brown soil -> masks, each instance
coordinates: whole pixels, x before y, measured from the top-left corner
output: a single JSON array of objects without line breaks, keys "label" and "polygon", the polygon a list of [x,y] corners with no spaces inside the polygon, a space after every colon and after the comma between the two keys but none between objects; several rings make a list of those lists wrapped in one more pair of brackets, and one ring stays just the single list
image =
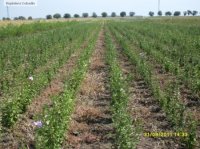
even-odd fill
[{"label": "brown soil", "polygon": [[140,121],[142,126],[143,131],[141,135],[140,140],[137,146],[137,149],[183,149],[184,145],[180,143],[180,138],[176,137],[146,137],[142,134],[144,133],[159,132],[174,132],[170,123],[167,119],[165,114],[161,108],[159,104],[154,98],[151,91],[148,87],[143,78],[141,78],[139,74],[136,71],[136,69],[134,65],[129,61],[128,57],[124,54],[123,55],[122,49],[119,44],[117,44],[115,40],[114,42],[115,44],[119,53],[118,54],[118,58],[120,66],[125,76],[131,75],[135,78],[133,80],[129,82],[129,90],[130,94],[129,98],[128,109],[132,117],[133,121]]},{"label": "brown soil", "polygon": [[72,118],[68,132],[66,135],[66,141],[63,145],[63,148],[72,149],[70,148],[83,149],[109,149],[113,147],[114,137],[114,130],[112,125],[112,121],[110,107],[111,95],[107,88],[108,88],[107,83],[108,74],[107,73],[107,69],[105,63],[104,52],[105,54],[104,41],[104,33],[105,32],[101,31],[96,46],[95,51],[92,56],[91,60],[91,64],[88,72],[81,86],[80,92],[78,94],[75,108],[75,112],[73,113]]},{"label": "brown soil", "polygon": [[43,90],[39,96],[34,99],[32,103],[28,106],[26,113],[22,115],[20,119],[16,122],[15,126],[9,130],[5,130],[5,132],[2,137],[2,139],[0,143],[0,148],[5,149],[16,149],[20,147],[25,144],[27,148],[34,148],[34,134],[35,126],[33,125],[34,119],[34,117],[43,111],[44,106],[49,106],[50,108],[52,104],[51,100],[51,96],[57,95],[63,91],[64,87],[64,81],[69,78],[72,72],[76,65],[76,63],[79,57],[81,52],[87,45],[88,41],[87,41],[85,42],[84,42],[80,49],[79,49],[73,54],[72,55],[64,66],[59,69],[58,72],[53,80],[51,81],[49,86]]}]

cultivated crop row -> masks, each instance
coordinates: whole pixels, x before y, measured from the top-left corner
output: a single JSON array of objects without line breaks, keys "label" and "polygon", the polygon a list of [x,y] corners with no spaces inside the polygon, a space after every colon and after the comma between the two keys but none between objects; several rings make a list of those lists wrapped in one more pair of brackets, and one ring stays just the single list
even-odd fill
[{"label": "cultivated crop row", "polygon": [[144,78],[151,88],[155,97],[160,103],[161,106],[166,113],[168,118],[174,126],[175,130],[186,131],[190,134],[188,138],[184,140],[189,148],[191,148],[195,146],[196,130],[196,124],[195,120],[191,117],[189,113],[185,113],[186,108],[183,104],[179,102],[178,97],[179,99],[179,89],[178,84],[173,84],[169,85],[167,89],[165,91],[161,90],[159,83],[157,79],[153,74],[153,68],[147,62],[145,57],[138,52],[137,47],[132,46],[131,41],[127,40],[126,36],[122,34],[118,31],[110,26],[110,28],[115,37],[122,47],[124,52],[134,64],[135,64],[138,71]]},{"label": "cultivated crop row", "polygon": [[42,128],[38,129],[36,133],[36,148],[60,148],[62,144],[64,137],[64,135],[68,127],[70,120],[71,113],[73,110],[76,94],[88,68],[89,60],[90,57],[94,49],[94,46],[96,42],[97,36],[98,31],[96,31],[94,39],[93,37],[90,41],[89,45],[85,48],[80,58],[74,71],[73,71],[72,75],[69,80],[66,80],[65,84],[65,88],[63,92],[61,94],[52,97],[53,104],[51,108],[49,110],[48,108],[44,109],[44,110],[43,114],[39,116],[39,117],[43,124]]},{"label": "cultivated crop row", "polygon": [[127,82],[126,82],[121,69],[119,66],[117,59],[116,47],[113,45],[111,37],[107,32],[106,36],[105,41],[106,39],[107,57],[106,55],[107,62],[109,66],[110,78],[110,88],[112,95],[112,100],[111,105],[112,103],[113,120],[114,126],[116,130],[116,144],[118,148],[126,148],[128,149],[135,148],[138,140],[137,132],[139,127],[135,128],[132,127],[132,121],[129,114],[127,110],[128,97]]},{"label": "cultivated crop row", "polygon": [[[20,46],[15,49],[12,54],[11,49],[3,52],[7,55],[3,60],[13,62],[5,68],[5,64],[2,65],[5,69],[2,70],[3,74],[1,78],[2,80],[1,84],[2,86],[2,106],[1,111],[3,119],[2,123],[4,127],[9,127],[13,125],[18,118],[20,114],[25,113],[27,105],[29,105],[34,97],[46,86],[48,85],[56,72],[58,68],[62,66],[74,51],[76,49],[80,47],[86,37],[90,35],[95,27],[95,25],[84,26],[79,24],[75,25],[70,28],[63,28],[56,31],[37,34],[31,38],[31,36],[26,37],[22,38],[15,42],[15,46]],[[13,65],[18,61],[19,61],[18,67],[16,69]],[[9,43],[3,43],[7,46],[10,47]],[[22,42],[21,46],[17,45]],[[18,49],[20,53],[16,53]],[[20,52],[20,50],[25,49]],[[40,45],[40,49],[38,49]],[[52,61],[49,63],[48,61]],[[36,51],[39,50],[39,52]]]},{"label": "cultivated crop row", "polygon": [[123,35],[127,37],[126,39],[130,40],[138,47],[144,50],[147,55],[152,57],[158,62],[162,64],[166,71],[169,71],[173,73],[184,82],[185,86],[189,88],[195,94],[199,97],[200,89],[200,84],[199,79],[200,75],[199,62],[199,52],[198,50],[200,45],[199,44],[200,39],[198,35],[199,34],[198,26],[189,26],[172,25],[152,23],[146,22],[146,26],[140,25],[136,23],[134,25],[130,24],[123,24],[119,27],[115,26]]},{"label": "cultivated crop row", "polygon": [[[76,147],[91,148],[100,147],[130,149],[134,148],[169,147],[176,147],[192,149],[199,147],[200,135],[199,118],[200,75],[199,46],[200,40],[198,23],[192,24],[186,21],[183,26],[180,22],[156,21],[133,21],[125,20],[123,21],[86,22],[44,23],[38,29],[36,24],[30,24],[19,26],[8,26],[3,33],[0,49],[0,141],[0,147],[9,148],[17,147],[22,148],[52,149]],[[171,131],[185,134],[183,138],[175,136],[158,138],[144,136],[145,131]]]},{"label": "cultivated crop row", "polygon": [[49,23],[45,22],[32,22],[34,23],[26,24],[16,25],[8,24],[8,25],[4,27],[0,27],[0,40],[2,40],[8,38],[21,36],[27,34],[32,34],[38,32],[51,30],[57,28],[68,26],[71,24],[74,24],[71,22],[72,23],[68,22],[53,22]]}]

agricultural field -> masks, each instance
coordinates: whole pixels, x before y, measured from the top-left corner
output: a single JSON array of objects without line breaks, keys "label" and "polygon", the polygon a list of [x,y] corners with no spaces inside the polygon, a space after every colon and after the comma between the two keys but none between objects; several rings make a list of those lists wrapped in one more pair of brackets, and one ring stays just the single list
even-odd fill
[{"label": "agricultural field", "polygon": [[83,21],[39,22],[17,25],[0,26],[0,149],[109,149],[113,148],[126,149],[200,149],[200,19],[196,17],[192,19],[171,18],[163,19],[94,19]]}]

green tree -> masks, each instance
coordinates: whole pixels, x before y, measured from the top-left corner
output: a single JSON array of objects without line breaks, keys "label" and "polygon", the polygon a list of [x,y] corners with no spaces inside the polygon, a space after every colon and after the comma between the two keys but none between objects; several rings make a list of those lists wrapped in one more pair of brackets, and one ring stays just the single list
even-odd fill
[{"label": "green tree", "polygon": [[192,10],[192,15],[195,16],[198,14],[198,11],[194,10],[193,12]]},{"label": "green tree", "polygon": [[80,16],[78,14],[74,14],[74,18],[79,18]]},{"label": "green tree", "polygon": [[191,10],[187,10],[188,15],[192,15],[192,11]]},{"label": "green tree", "polygon": [[48,15],[47,14],[46,19],[52,19],[52,15]]},{"label": "green tree", "polygon": [[120,14],[121,17],[125,17],[126,16],[126,12],[122,11]]},{"label": "green tree", "polygon": [[97,15],[94,11],[92,15],[93,18],[97,18]]},{"label": "green tree", "polygon": [[29,15],[28,20],[32,20],[34,19],[30,16]]},{"label": "green tree", "polygon": [[9,17],[5,18],[7,17],[3,17],[2,20],[4,21],[8,20],[7,21],[11,20]]},{"label": "green tree", "polygon": [[18,19],[21,20],[25,20],[27,19],[23,16],[19,16]]},{"label": "green tree", "polygon": [[181,12],[179,11],[175,11],[174,14],[174,16],[180,16],[181,14]]},{"label": "green tree", "polygon": [[112,12],[111,15],[111,17],[116,17],[116,13],[114,12]]},{"label": "green tree", "polygon": [[168,11],[164,14],[167,16],[171,16],[173,14],[169,11]]},{"label": "green tree", "polygon": [[135,12],[129,12],[129,16],[132,17],[135,15]]},{"label": "green tree", "polygon": [[81,15],[85,18],[86,18],[90,15],[88,13],[84,13]]},{"label": "green tree", "polygon": [[102,14],[102,17],[107,17],[107,13],[106,12],[102,12],[101,16]]},{"label": "green tree", "polygon": [[71,18],[71,15],[68,13],[66,13],[66,15],[65,13],[63,17],[66,18]]},{"label": "green tree", "polygon": [[185,17],[187,15],[187,11],[185,11],[183,13]]},{"label": "green tree", "polygon": [[158,11],[158,15],[161,16],[162,16],[162,11]]},{"label": "green tree", "polygon": [[150,11],[149,14],[149,16],[153,17],[154,16],[154,12]]},{"label": "green tree", "polygon": [[54,18],[58,19],[61,18],[61,15],[58,13],[57,13],[53,15],[53,19]]},{"label": "green tree", "polygon": [[14,20],[18,20],[18,17],[14,17]]}]

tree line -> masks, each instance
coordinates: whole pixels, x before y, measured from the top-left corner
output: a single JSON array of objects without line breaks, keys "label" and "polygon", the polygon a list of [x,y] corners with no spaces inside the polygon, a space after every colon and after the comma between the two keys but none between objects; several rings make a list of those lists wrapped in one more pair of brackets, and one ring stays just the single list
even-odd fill
[{"label": "tree line", "polygon": [[[185,11],[183,13],[184,16],[196,16],[198,13],[198,11],[194,10],[193,11],[189,10]],[[181,12],[179,11],[175,11],[173,14],[171,11],[167,11],[166,13],[165,11],[165,16],[180,16],[181,14]],[[50,19],[54,18],[58,19],[63,17],[58,13],[57,13],[52,16],[53,15],[48,15],[47,14],[46,19]],[[127,15],[125,11],[124,11],[122,11],[119,16],[122,17],[128,16]],[[72,17],[69,13],[65,13],[67,14],[64,14],[63,18],[70,18]],[[102,12],[101,15],[101,17],[108,17],[108,14],[106,12]],[[89,14],[87,13],[83,13],[82,16],[84,18],[90,17],[89,16]],[[136,13],[134,12],[129,12],[129,16],[131,17],[135,16]],[[99,16],[94,12],[93,12],[91,16],[91,17],[95,18]],[[110,16],[111,17],[115,17],[118,15],[114,12],[112,12]],[[163,12],[162,11],[158,11],[157,14],[159,16],[163,16]],[[152,11],[150,11],[149,14],[149,16],[153,17],[155,13]],[[81,17],[79,14],[74,14],[73,18],[77,18]]]},{"label": "tree line", "polygon": [[[193,11],[189,10],[185,11],[183,13],[184,16],[196,16],[198,13],[198,11],[194,10]],[[180,16],[181,14],[181,12],[179,11],[175,11],[173,14],[171,11],[167,11],[166,13],[165,11],[165,16],[173,16],[171,15],[176,16]],[[160,16],[164,15],[163,14],[163,12],[162,11],[158,11],[157,15]],[[152,11],[150,11],[149,14],[149,16],[154,16],[154,12]]]},{"label": "tree line", "polygon": [[[46,17],[46,19],[51,19],[56,18],[54,19],[65,18],[72,18],[70,17],[78,18],[82,17],[84,18],[91,17],[95,18],[99,17],[94,11],[90,17],[89,14],[90,13],[82,13],[81,17],[79,14],[74,14],[72,17],[70,13],[65,13],[62,17],[61,14],[57,13],[56,13],[53,15],[48,14]],[[174,12],[168,11],[164,13],[162,11],[158,11],[157,14],[159,16],[164,16],[162,15],[169,16],[180,16],[181,14],[181,12],[180,11],[176,11]],[[185,11],[183,13],[184,16],[194,16],[198,15],[198,11],[194,10],[193,11],[189,10]],[[121,11],[123,12],[120,12],[119,16],[122,17],[129,16],[131,17],[135,16],[136,13],[134,12],[129,12],[128,16],[125,11]],[[23,20],[29,19],[27,20],[31,20],[34,19],[30,16],[27,18],[23,16],[18,16],[20,17],[16,17],[12,20]],[[102,12],[101,15],[101,17],[105,17],[104,18],[109,16],[107,12]],[[152,17],[156,14],[152,11],[149,11],[148,15]],[[117,14],[114,12],[113,11],[110,15],[110,17],[117,17]],[[3,20],[11,20],[10,18],[3,17]]]},{"label": "tree line", "polygon": [[[90,17],[89,14],[90,13],[82,13],[82,16],[81,16],[78,14],[74,14],[73,16],[74,18],[78,18],[82,17],[84,18],[91,17],[95,18],[99,17],[94,11]],[[48,15],[47,14],[46,19],[50,19],[54,18],[57,19],[62,18],[61,14],[57,13],[53,15]],[[63,18],[70,18],[72,17],[71,14],[67,13],[63,15]],[[120,14],[121,17],[125,17],[127,15],[125,11],[122,11]],[[106,12],[102,12],[101,15],[103,17],[108,17],[108,13]],[[135,16],[135,12],[129,12],[129,16],[131,17]],[[117,17],[117,14],[114,12],[112,12],[110,16],[113,17]]]}]

